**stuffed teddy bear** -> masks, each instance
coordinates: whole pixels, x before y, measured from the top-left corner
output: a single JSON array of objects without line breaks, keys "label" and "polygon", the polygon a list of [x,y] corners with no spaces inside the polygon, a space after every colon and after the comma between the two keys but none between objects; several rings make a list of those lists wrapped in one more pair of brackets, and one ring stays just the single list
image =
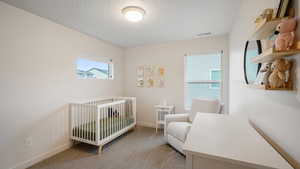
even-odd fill
[{"label": "stuffed teddy bear", "polygon": [[261,71],[260,69],[260,73],[264,74],[263,75],[263,78],[260,84],[263,85],[268,85],[268,79],[270,75],[272,72],[271,67],[272,63],[265,63],[267,64],[263,64]]},{"label": "stuffed teddy bear", "polygon": [[279,34],[278,35],[275,41],[275,47],[276,51],[284,51],[289,50],[292,46],[294,42],[295,36],[295,31],[297,23],[296,19],[294,18],[286,18],[285,20],[284,18],[276,28],[275,34]]},{"label": "stuffed teddy bear", "polygon": [[260,26],[262,22],[268,21],[272,20],[274,11],[273,9],[269,8],[270,9],[265,9],[262,14],[258,17],[256,18],[255,22],[256,26]]},{"label": "stuffed teddy bear", "polygon": [[268,80],[268,84],[271,89],[282,88],[286,88],[287,83],[289,80],[289,73],[291,68],[291,64],[288,60],[284,59],[276,59],[272,64],[271,68],[272,72],[269,76]]}]

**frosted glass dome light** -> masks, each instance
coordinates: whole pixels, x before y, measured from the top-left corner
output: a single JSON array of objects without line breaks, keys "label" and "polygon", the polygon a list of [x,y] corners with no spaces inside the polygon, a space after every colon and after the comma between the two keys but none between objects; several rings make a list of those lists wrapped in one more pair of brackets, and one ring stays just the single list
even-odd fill
[{"label": "frosted glass dome light", "polygon": [[141,21],[144,17],[145,13],[145,10],[139,7],[133,6],[129,6],[127,7],[126,7],[122,9],[122,13],[127,20],[133,22],[137,22]]}]

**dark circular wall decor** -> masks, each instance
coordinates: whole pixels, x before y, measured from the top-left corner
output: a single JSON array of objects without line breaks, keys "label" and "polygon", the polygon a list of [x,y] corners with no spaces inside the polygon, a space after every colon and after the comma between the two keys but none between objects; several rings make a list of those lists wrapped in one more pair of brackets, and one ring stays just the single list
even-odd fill
[{"label": "dark circular wall decor", "polygon": [[252,63],[251,60],[254,57],[262,53],[262,47],[261,42],[260,40],[257,40],[253,41],[247,41],[245,45],[244,56],[244,76],[246,84],[252,84],[255,80],[259,72],[261,67],[261,63]]}]

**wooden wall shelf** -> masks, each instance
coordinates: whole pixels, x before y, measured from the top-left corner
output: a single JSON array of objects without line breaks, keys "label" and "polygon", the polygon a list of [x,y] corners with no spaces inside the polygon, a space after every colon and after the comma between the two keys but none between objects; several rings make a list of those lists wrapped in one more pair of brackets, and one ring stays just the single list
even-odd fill
[{"label": "wooden wall shelf", "polygon": [[274,61],[276,59],[282,58],[288,56],[294,55],[298,53],[300,53],[300,49],[292,49],[288,51],[284,51],[280,52],[276,51],[274,48],[270,48],[270,49],[264,51],[264,52],[257,56],[251,59],[252,62],[257,63],[265,63]]},{"label": "wooden wall shelf", "polygon": [[268,38],[274,31],[275,30],[277,25],[279,24],[282,19],[283,18],[275,18],[277,19],[273,19],[269,21],[266,20],[266,19],[259,24],[256,28],[254,32],[250,38],[249,40],[259,40]]},{"label": "wooden wall shelf", "polygon": [[257,89],[270,90],[278,90],[291,91],[294,89],[292,88],[269,88],[264,85],[252,84],[247,84],[246,87],[249,88]]},{"label": "wooden wall shelf", "polygon": [[251,84],[246,84],[247,89],[248,88],[259,89],[266,89],[265,86],[265,85]]}]

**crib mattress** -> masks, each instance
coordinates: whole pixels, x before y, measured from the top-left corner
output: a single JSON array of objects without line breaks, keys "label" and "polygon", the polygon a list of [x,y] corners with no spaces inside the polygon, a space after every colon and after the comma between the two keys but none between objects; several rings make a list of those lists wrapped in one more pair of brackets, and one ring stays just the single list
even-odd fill
[{"label": "crib mattress", "polygon": [[[106,117],[108,118],[101,119],[100,122],[100,135],[99,133],[100,139],[101,139],[105,138],[128,126],[134,122],[134,119],[129,117]],[[72,133],[73,131],[73,136],[79,137],[83,139],[86,139],[91,141],[95,141],[96,139],[96,123],[97,122],[93,121],[81,125],[77,127],[73,128]]]}]

